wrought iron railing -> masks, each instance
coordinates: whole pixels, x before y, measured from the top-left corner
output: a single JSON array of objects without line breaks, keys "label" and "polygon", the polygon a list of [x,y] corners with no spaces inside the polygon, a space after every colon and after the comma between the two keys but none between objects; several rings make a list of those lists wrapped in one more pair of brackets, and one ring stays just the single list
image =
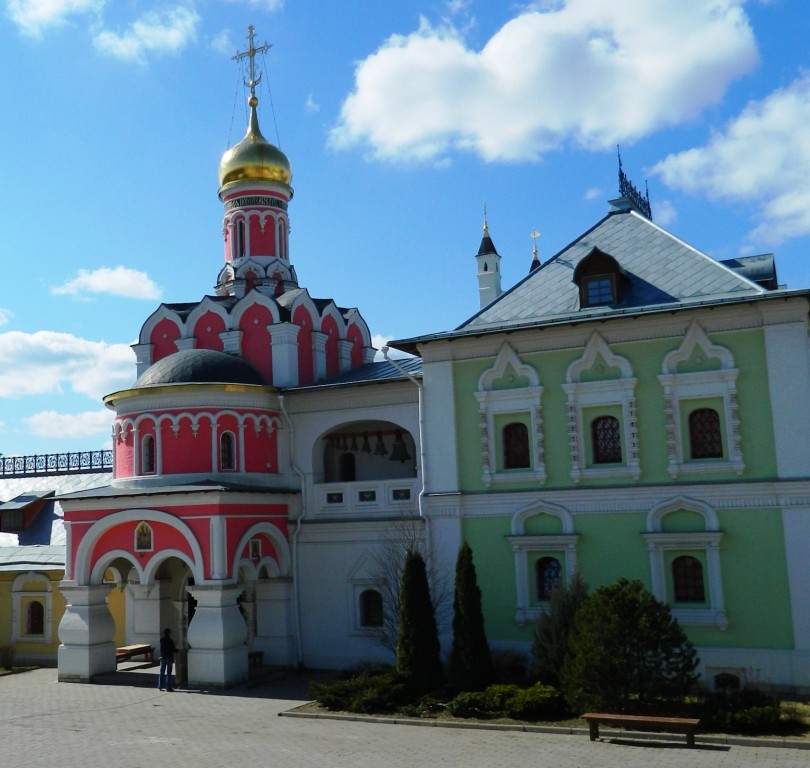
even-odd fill
[{"label": "wrought iron railing", "polygon": [[113,467],[113,450],[91,451],[21,456],[0,456],[0,477],[6,478],[47,476],[71,474],[98,473],[111,472]]}]

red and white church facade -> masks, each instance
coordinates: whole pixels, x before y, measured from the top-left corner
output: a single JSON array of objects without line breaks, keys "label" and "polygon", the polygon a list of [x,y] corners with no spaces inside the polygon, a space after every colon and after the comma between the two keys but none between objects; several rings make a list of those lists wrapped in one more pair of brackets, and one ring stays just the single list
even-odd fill
[{"label": "red and white church facade", "polygon": [[[288,157],[260,134],[251,54],[249,121],[246,136],[223,155],[219,170],[219,196],[223,205],[224,264],[218,274],[215,294],[194,303],[163,303],[145,322],[134,347],[138,377],[131,388],[108,395],[104,402],[113,412],[114,480],[109,487],[61,497],[67,536],[67,566],[61,588],[68,605],[59,626],[59,680],[85,680],[116,669],[114,638],[123,635],[127,644],[156,643],[164,627],[170,627],[187,657],[188,684],[229,686],[247,678],[249,652],[261,651],[266,665],[342,666],[381,655],[376,597],[366,588],[377,581],[363,544],[378,545],[387,535],[392,520],[414,517],[417,509],[419,437],[416,381],[396,363],[374,363],[369,329],[359,312],[310,295],[299,283],[290,256],[288,207],[293,195]],[[115,617],[109,608],[108,594],[115,588],[125,593],[125,617]]]}]

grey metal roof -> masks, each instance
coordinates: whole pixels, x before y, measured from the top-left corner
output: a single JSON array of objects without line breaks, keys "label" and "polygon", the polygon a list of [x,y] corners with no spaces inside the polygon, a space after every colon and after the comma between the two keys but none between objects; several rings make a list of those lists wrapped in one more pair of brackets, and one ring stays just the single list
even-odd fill
[{"label": "grey metal roof", "polygon": [[[13,499],[23,494],[44,495],[53,492],[59,495],[72,493],[108,485],[112,480],[112,472],[105,473],[67,474],[48,476],[32,477],[0,478],[0,499]],[[55,502],[52,511],[53,517],[49,539],[50,545],[63,545],[66,539],[60,504]],[[0,533],[0,547],[16,546],[19,542],[19,533]]]},{"label": "grey metal roof", "polygon": [[[297,391],[327,387],[332,387],[389,381],[403,380],[407,377],[391,363],[387,361],[368,363],[334,377],[307,385],[290,388],[290,391]],[[422,363],[421,358],[415,357],[396,359],[396,364],[409,374],[420,378],[422,370]]]},{"label": "grey metal roof", "polygon": [[188,493],[230,492],[251,493],[281,494],[288,493],[301,493],[295,489],[283,489],[261,485],[256,485],[225,482],[210,479],[186,484],[180,484],[157,486],[134,484],[130,486],[126,485],[110,485],[94,489],[59,495],[59,499],[72,500],[76,499],[109,498]]},{"label": "grey metal roof", "polygon": [[185,383],[214,383],[253,384],[258,385],[263,383],[260,376],[252,366],[241,358],[221,351],[197,348],[177,351],[159,360],[150,366],[135,382],[134,388]]},{"label": "grey metal roof", "polygon": [[0,572],[9,572],[30,570],[43,571],[63,571],[65,566],[65,545],[55,546],[49,545],[47,546],[0,546]]},{"label": "grey metal roof", "polygon": [[601,309],[608,315],[615,309],[650,306],[710,297],[716,298],[738,295],[760,295],[764,289],[742,275],[683,242],[633,210],[612,212],[548,261],[463,324],[459,328],[540,321],[580,311],[578,286],[573,281],[573,273],[580,261],[596,248],[613,257],[620,265],[629,279],[628,288],[619,303]]}]

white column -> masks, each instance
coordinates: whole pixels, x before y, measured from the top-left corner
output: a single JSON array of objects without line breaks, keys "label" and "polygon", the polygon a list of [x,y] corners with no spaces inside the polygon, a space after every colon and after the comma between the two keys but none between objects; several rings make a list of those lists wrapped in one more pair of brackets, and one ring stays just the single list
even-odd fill
[{"label": "white column", "polygon": [[280,387],[294,386],[298,384],[298,348],[297,339],[300,327],[290,323],[270,324],[267,328],[271,335],[272,364],[273,374],[273,385]]},{"label": "white column", "polygon": [[339,369],[340,373],[350,370],[351,366],[351,353],[353,346],[353,342],[349,340],[341,339],[338,340],[339,362]]},{"label": "white column", "polygon": [[114,585],[71,586],[61,582],[60,589],[67,603],[58,630],[60,645],[58,651],[58,680],[63,681],[88,681],[95,675],[116,670],[114,634],[115,630],[113,618],[108,609],[107,596]]},{"label": "white column", "polygon": [[208,686],[227,687],[244,681],[247,677],[248,665],[246,639],[247,635],[245,622],[240,612],[236,601],[243,588],[241,585],[204,585],[189,587],[189,591],[197,602],[194,616],[188,628],[188,686]]},{"label": "white column", "polygon": [[315,382],[324,380],[326,377],[326,354],[325,350],[328,337],[326,333],[312,330],[314,369],[314,378]]},{"label": "white column", "polygon": [[276,666],[292,666],[295,662],[295,647],[293,627],[292,579],[259,580],[256,584],[255,594],[256,626],[256,635],[253,641],[253,649],[264,651],[264,664]]}]

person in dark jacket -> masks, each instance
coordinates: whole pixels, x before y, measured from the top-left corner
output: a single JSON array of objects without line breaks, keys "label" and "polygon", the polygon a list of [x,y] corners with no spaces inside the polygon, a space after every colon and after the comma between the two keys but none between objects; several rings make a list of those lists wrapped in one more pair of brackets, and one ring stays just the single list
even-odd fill
[{"label": "person in dark jacket", "polygon": [[158,690],[173,691],[172,674],[174,659],[174,654],[178,651],[174,642],[171,636],[171,630],[166,628],[160,640],[160,661],[158,683]]}]

